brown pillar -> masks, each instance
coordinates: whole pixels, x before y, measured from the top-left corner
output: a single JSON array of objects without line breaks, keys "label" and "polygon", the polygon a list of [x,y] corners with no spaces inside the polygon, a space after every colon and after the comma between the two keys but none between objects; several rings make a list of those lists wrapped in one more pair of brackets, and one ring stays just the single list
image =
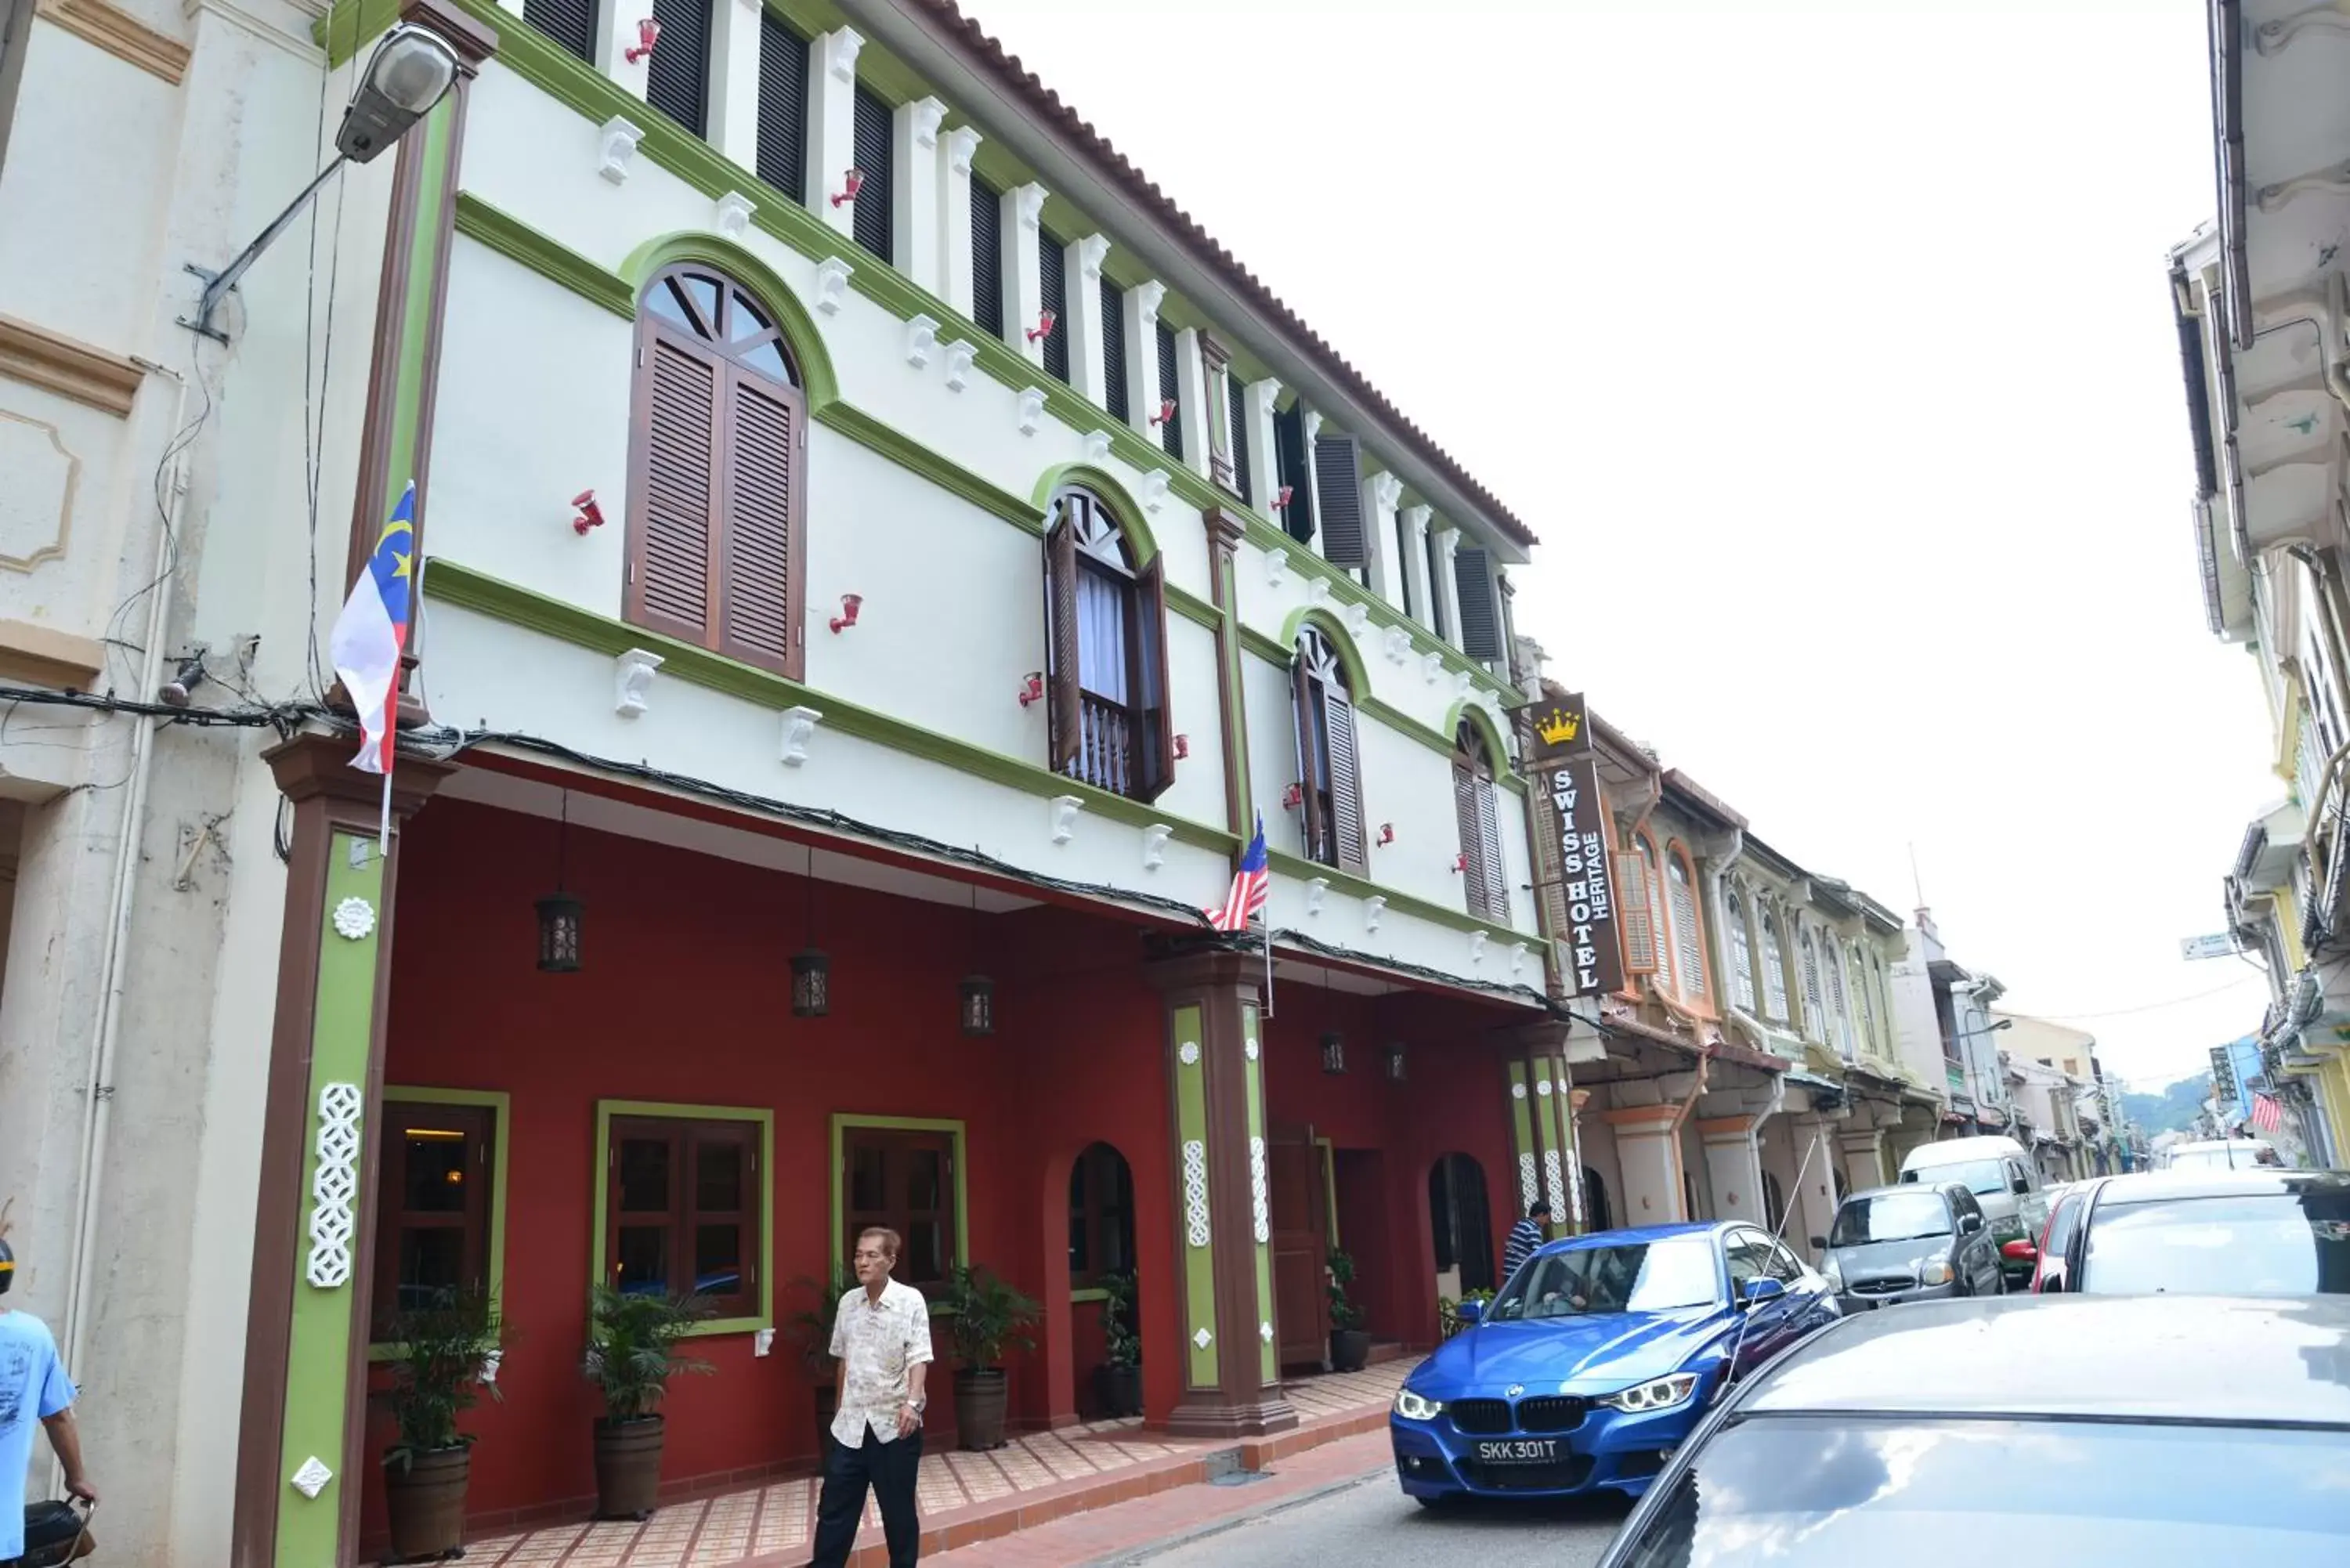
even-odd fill
[{"label": "brown pillar", "polygon": [[1256,961],[1247,953],[1208,950],[1152,963],[1147,971],[1166,1000],[1166,1068],[1170,1087],[1180,1338],[1155,1354],[1175,1353],[1184,1368],[1181,1397],[1167,1425],[1177,1435],[1220,1438],[1263,1435],[1295,1427],[1298,1417],[1281,1396],[1273,1327],[1271,1242]]},{"label": "brown pillar", "polygon": [[[348,736],[303,733],[265,753],[293,815],[275,1019],[270,1042],[245,1349],[231,1560],[234,1568],[352,1563],[356,1547],[375,1166],[370,1131],[380,1108],[399,833],[389,862],[376,845],[382,781],[348,766],[357,742]],[[394,818],[404,825],[453,768],[403,757],[393,773]],[[315,1499],[296,1489],[290,1478],[312,1456],[335,1472]]]},{"label": "brown pillar", "polygon": [[1220,709],[1220,733],[1225,774],[1225,798],[1228,829],[1245,842],[1253,832],[1246,736],[1244,693],[1235,568],[1237,549],[1246,531],[1239,514],[1217,506],[1202,514],[1208,540],[1211,602],[1221,614],[1215,632]]}]

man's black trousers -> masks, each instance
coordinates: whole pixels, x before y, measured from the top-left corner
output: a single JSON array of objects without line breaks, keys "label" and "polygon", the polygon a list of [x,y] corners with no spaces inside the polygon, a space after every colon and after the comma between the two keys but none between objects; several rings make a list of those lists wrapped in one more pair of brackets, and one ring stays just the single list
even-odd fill
[{"label": "man's black trousers", "polygon": [[885,1529],[891,1568],[913,1568],[919,1553],[920,1526],[916,1502],[916,1482],[922,1441],[922,1431],[883,1443],[867,1429],[858,1448],[830,1441],[818,1505],[811,1568],[844,1568],[861,1521],[868,1484],[876,1496]]}]

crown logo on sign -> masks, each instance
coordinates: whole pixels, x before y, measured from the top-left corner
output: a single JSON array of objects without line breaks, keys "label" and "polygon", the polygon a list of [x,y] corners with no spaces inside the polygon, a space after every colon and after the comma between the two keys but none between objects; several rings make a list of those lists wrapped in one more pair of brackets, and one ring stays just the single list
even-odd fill
[{"label": "crown logo on sign", "polygon": [[1537,732],[1544,742],[1555,745],[1573,742],[1579,733],[1581,717],[1555,707],[1537,722]]}]

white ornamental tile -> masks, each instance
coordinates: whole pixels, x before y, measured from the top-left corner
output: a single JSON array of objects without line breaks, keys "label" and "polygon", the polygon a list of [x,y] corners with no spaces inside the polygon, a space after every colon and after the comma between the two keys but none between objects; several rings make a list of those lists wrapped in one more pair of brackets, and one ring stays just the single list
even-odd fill
[{"label": "white ornamental tile", "polygon": [[357,897],[343,898],[336,907],[333,915],[333,926],[338,934],[349,940],[362,940],[374,930],[376,923],[375,912],[367,899]]},{"label": "white ornamental tile", "polygon": [[1260,1328],[1260,1337],[1263,1344],[1270,1345],[1274,1342],[1274,1328],[1270,1321],[1261,1322]]},{"label": "white ornamental tile", "polygon": [[1547,1191],[1554,1215],[1563,1215],[1569,1212],[1559,1151],[1554,1148],[1545,1151],[1544,1164]]},{"label": "white ornamental tile", "polygon": [[1530,1211],[1539,1198],[1538,1177],[1535,1157],[1529,1151],[1518,1156],[1522,1205],[1522,1210]]},{"label": "white ornamental tile", "polygon": [[1179,1048],[1179,1059],[1184,1066],[1195,1066],[1200,1060],[1201,1051],[1197,1043],[1186,1041]]},{"label": "white ornamental tile", "polygon": [[1196,1250],[1210,1246],[1211,1235],[1204,1146],[1203,1140],[1191,1139],[1183,1144],[1181,1152],[1187,1238],[1188,1244]]},{"label": "white ornamental tile", "polygon": [[1201,1350],[1205,1350],[1213,1342],[1213,1334],[1203,1325],[1192,1335],[1194,1344]]},{"label": "white ornamental tile", "polygon": [[312,1183],[312,1207],[308,1223],[310,1247],[306,1264],[306,1277],[313,1287],[334,1290],[348,1282],[352,1267],[350,1251],[357,1187],[356,1163],[359,1146],[359,1124],[363,1098],[357,1084],[329,1082],[320,1089],[318,1106],[319,1124],[315,1142],[316,1168]]},{"label": "white ornamental tile", "polygon": [[1271,1237],[1268,1168],[1265,1140],[1259,1136],[1250,1138],[1250,1157],[1253,1238],[1259,1245],[1269,1243]]}]

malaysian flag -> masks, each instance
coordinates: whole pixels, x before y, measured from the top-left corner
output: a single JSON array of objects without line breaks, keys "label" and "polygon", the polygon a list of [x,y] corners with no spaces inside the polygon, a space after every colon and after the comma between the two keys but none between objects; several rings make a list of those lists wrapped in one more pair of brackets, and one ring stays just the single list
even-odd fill
[{"label": "malaysian flag", "polygon": [[1245,930],[1253,919],[1265,909],[1269,896],[1269,867],[1261,812],[1256,818],[1255,833],[1241,860],[1223,906],[1205,911],[1211,925],[1220,931]]},{"label": "malaysian flag", "polygon": [[2256,1092],[2253,1096],[2250,1120],[2254,1130],[2265,1135],[2272,1135],[2281,1129],[2283,1118],[2280,1104],[2269,1096]]}]

